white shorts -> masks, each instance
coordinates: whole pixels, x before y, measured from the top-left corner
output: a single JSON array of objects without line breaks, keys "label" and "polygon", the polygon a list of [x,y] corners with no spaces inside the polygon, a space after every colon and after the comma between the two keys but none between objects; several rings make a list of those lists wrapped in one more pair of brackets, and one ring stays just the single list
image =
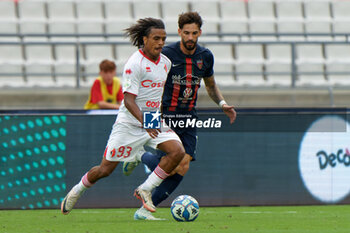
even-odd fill
[{"label": "white shorts", "polygon": [[119,122],[114,124],[113,128],[108,140],[106,148],[104,153],[104,157],[109,161],[114,161],[131,162],[136,160],[136,155],[144,150],[144,146],[148,146],[153,148],[157,148],[157,145],[163,142],[173,140],[179,141],[181,144],[181,141],[175,132],[169,128],[163,129],[161,133],[159,133],[157,137],[153,139],[147,132],[146,130],[137,126]]}]

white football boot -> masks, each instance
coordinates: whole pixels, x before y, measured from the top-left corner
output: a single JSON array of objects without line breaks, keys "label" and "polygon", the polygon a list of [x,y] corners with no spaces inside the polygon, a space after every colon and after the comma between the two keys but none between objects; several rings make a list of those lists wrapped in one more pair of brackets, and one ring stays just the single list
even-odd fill
[{"label": "white football boot", "polygon": [[139,208],[135,213],[134,216],[134,220],[157,220],[155,221],[160,220],[165,220],[167,219],[158,218],[154,217],[151,212],[146,209],[143,207]]},{"label": "white football boot", "polygon": [[134,195],[135,197],[142,201],[143,205],[144,208],[151,212],[155,212],[156,210],[156,208],[153,203],[152,199],[152,195],[150,191],[144,190],[139,187],[135,190]]},{"label": "white football boot", "polygon": [[84,192],[84,191],[79,192],[77,193],[74,189],[74,187],[73,187],[63,200],[61,204],[61,212],[66,215],[70,213],[70,212],[73,208],[78,199],[79,199]]}]

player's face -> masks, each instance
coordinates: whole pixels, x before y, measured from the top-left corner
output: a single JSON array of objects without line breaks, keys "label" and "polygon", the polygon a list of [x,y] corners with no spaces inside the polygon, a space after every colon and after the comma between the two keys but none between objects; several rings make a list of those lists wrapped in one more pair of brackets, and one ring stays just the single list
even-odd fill
[{"label": "player's face", "polygon": [[112,71],[100,71],[100,75],[106,84],[108,85],[112,84],[113,80],[113,79],[116,75],[116,70]]},{"label": "player's face", "polygon": [[198,26],[197,24],[193,23],[191,24],[185,24],[182,29],[178,29],[178,34],[179,34],[181,38],[181,42],[182,48],[186,50],[186,52],[190,52],[194,50],[196,47],[198,40],[198,39],[201,34],[201,30]]},{"label": "player's face", "polygon": [[150,33],[148,36],[144,36],[143,38],[144,42],[144,46],[143,50],[146,55],[150,58],[155,61],[158,60],[159,57],[163,47],[165,43],[166,37],[166,33],[164,29],[160,29],[152,28]]}]

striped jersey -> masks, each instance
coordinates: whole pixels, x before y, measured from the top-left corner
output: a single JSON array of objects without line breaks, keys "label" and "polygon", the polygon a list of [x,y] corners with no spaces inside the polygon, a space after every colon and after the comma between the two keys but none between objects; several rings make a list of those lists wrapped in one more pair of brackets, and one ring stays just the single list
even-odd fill
[{"label": "striped jersey", "polygon": [[211,77],[214,73],[213,69],[214,59],[213,55],[210,50],[197,44],[197,45],[194,55],[185,55],[180,49],[180,42],[176,42],[163,47],[162,53],[168,57],[172,61],[172,66],[167,78],[162,99],[162,112],[167,113],[178,112],[195,115],[195,109],[197,97],[197,93],[200,86],[201,80],[203,78]]}]

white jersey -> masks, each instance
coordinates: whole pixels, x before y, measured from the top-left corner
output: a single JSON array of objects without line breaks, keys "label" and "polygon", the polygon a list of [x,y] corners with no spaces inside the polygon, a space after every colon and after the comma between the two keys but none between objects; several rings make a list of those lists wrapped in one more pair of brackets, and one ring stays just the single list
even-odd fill
[{"label": "white jersey", "polygon": [[[132,94],[136,96],[136,103],[142,112],[149,111],[156,111],[160,106],[165,82],[169,71],[171,67],[171,62],[165,55],[161,54],[158,60],[155,62],[151,60],[140,50],[139,50],[132,54],[132,55],[124,66],[123,77],[123,91]],[[132,125],[142,126],[140,122],[131,114],[125,106],[123,100],[117,118],[116,123],[123,122],[134,124]]]}]

